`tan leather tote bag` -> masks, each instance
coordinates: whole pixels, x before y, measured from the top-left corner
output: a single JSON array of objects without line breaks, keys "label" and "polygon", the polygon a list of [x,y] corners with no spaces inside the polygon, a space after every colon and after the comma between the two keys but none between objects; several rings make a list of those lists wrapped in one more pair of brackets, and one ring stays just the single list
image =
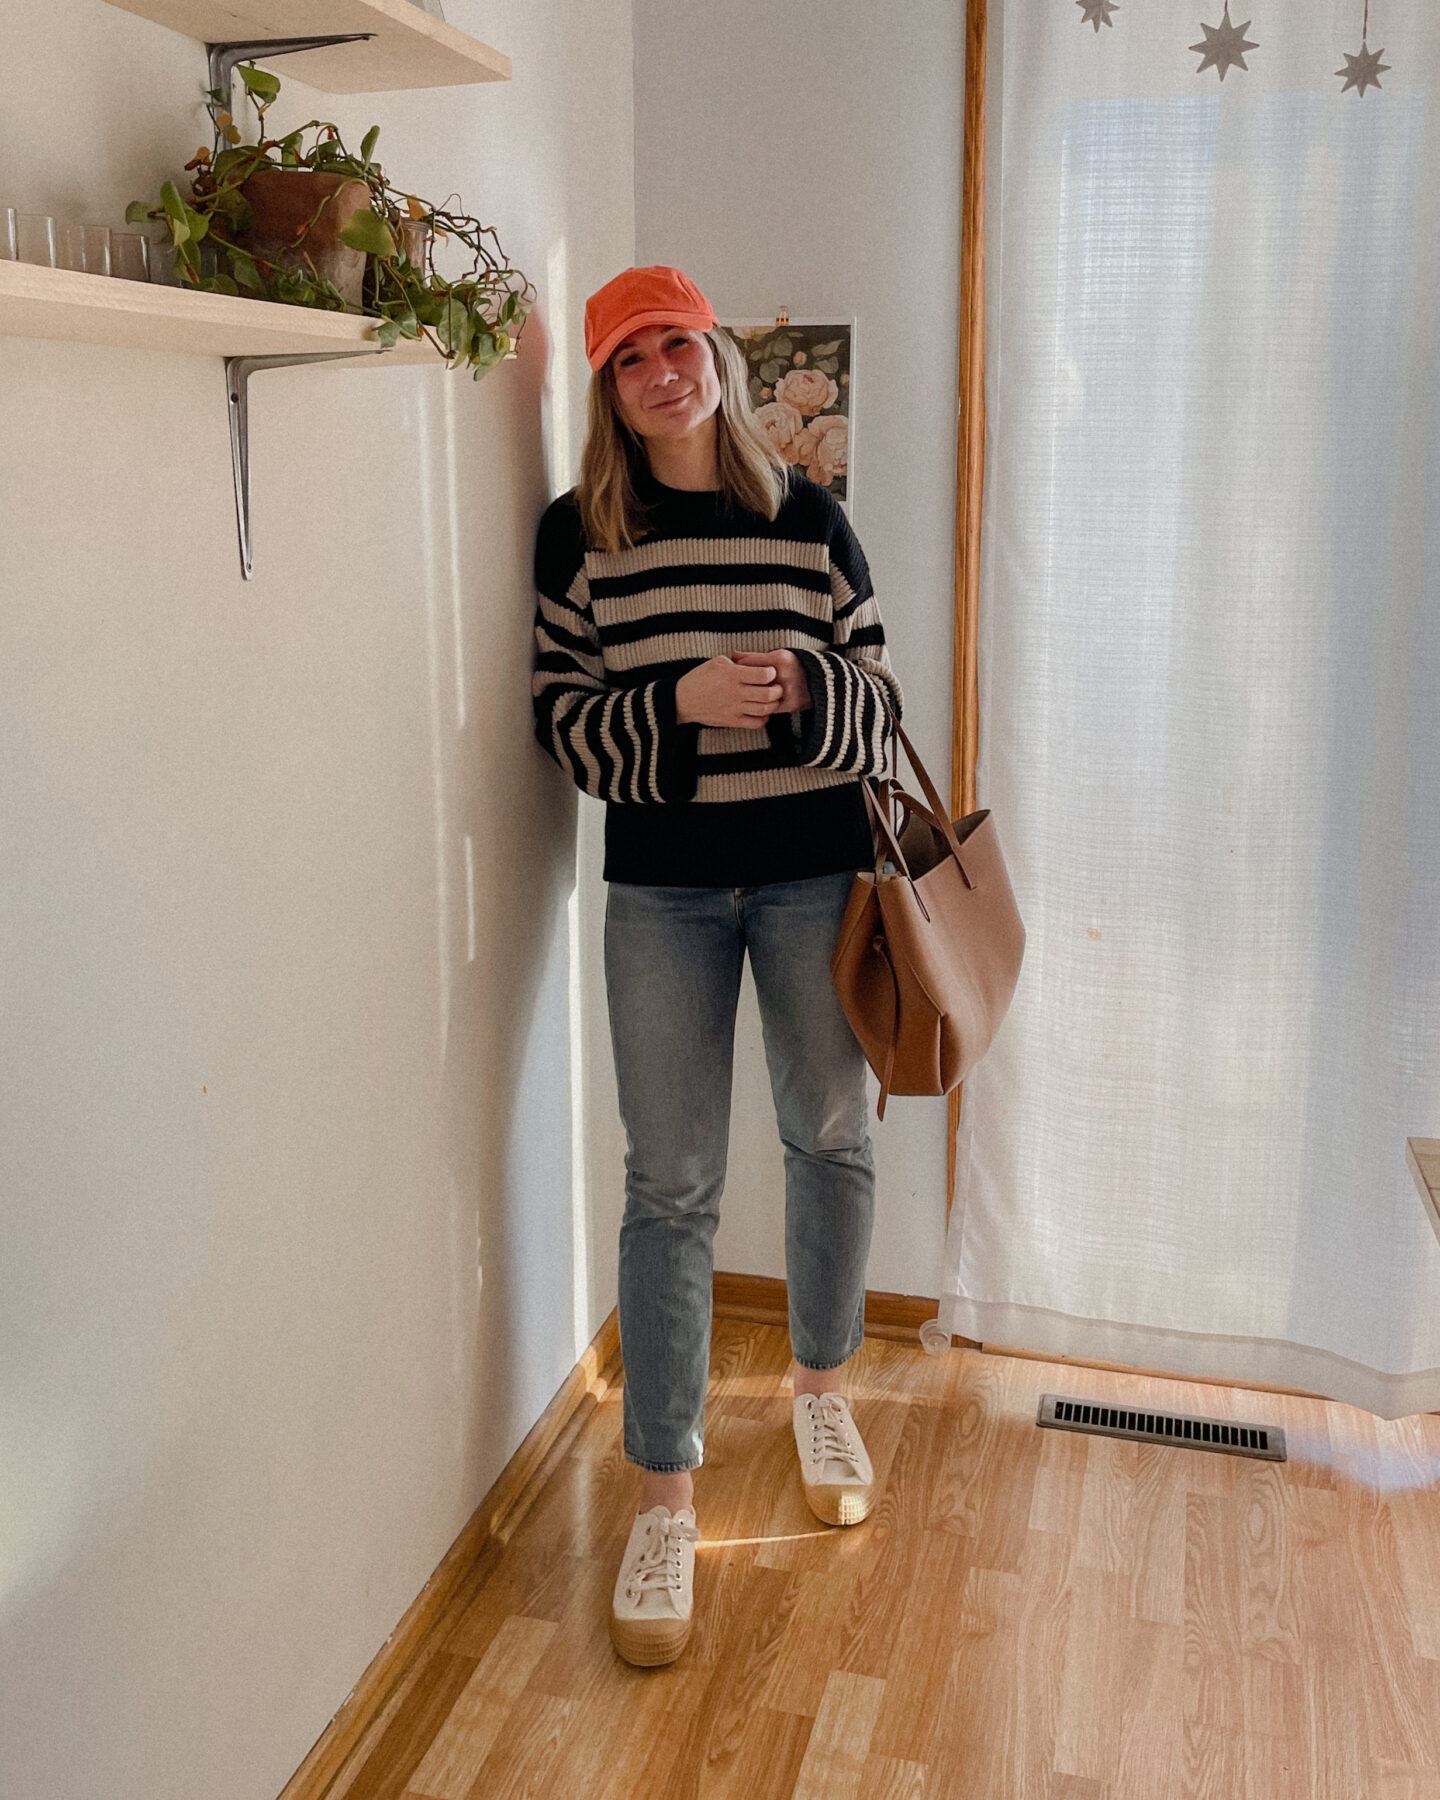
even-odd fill
[{"label": "tan leather tote bag", "polygon": [[988,1048],[1013,996],[1021,965],[1025,936],[990,811],[981,809],[953,823],[911,743],[897,724],[896,733],[929,804],[923,804],[888,778],[862,782],[875,838],[875,868],[857,875],[832,959],[831,973],[847,1017],[880,1083],[878,1115],[883,1118],[888,1095],[944,1095],[960,1083]]}]

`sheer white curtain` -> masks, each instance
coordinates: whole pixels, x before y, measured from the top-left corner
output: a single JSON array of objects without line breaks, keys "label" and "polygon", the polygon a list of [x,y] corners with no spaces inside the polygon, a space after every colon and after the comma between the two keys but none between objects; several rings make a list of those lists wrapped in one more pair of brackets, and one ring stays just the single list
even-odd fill
[{"label": "sheer white curtain", "polygon": [[1248,67],[1199,73],[1197,13],[1220,25],[1220,5],[1135,0],[1098,30],[1067,0],[990,0],[987,453],[981,633],[980,803],[993,806],[1028,931],[1027,961],[1010,1018],[965,1091],[943,1318],[951,1330],[999,1344],[1318,1391],[1389,1416],[1440,1408],[1440,1256],[1403,1161],[1406,1135],[1440,1135],[1440,12],[1434,0],[1370,0],[1368,46],[1385,48],[1381,88],[1346,92],[1335,72],[1360,48],[1363,0],[1246,0]]}]

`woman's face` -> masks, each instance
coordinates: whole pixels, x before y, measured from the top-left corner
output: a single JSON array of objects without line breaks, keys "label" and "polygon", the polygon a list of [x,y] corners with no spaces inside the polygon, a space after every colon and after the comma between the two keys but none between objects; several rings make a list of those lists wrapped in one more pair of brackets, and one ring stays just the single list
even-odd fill
[{"label": "woman's face", "polygon": [[611,355],[619,412],[629,428],[640,438],[684,438],[714,416],[720,401],[720,384],[712,351],[703,333],[677,326],[651,326],[638,329],[624,340]]}]

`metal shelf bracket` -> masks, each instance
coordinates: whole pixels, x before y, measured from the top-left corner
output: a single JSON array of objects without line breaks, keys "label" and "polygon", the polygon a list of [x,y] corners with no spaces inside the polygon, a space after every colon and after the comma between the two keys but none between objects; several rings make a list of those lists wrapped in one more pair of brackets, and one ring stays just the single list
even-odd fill
[{"label": "metal shelf bracket", "polygon": [[306,50],[372,39],[376,33],[351,33],[339,35],[317,36],[262,40],[207,43],[210,89],[223,91],[227,106],[230,99],[233,70],[237,63],[250,61],[258,57],[269,59]]},{"label": "metal shelf bracket", "polygon": [[[252,373],[265,369],[347,359],[367,351],[308,354],[225,357],[225,368],[239,544],[243,577],[249,581],[253,572],[249,470],[248,380]],[[305,50],[370,40],[377,34],[365,32],[305,37],[206,43],[210,89],[221,91],[229,102],[235,65],[262,57],[267,60]]]},{"label": "metal shelf bracket", "polygon": [[224,358],[239,546],[243,579],[251,580],[253,569],[249,467],[248,381],[251,374],[268,369],[349,359],[376,353],[361,351],[250,356],[228,356]]}]

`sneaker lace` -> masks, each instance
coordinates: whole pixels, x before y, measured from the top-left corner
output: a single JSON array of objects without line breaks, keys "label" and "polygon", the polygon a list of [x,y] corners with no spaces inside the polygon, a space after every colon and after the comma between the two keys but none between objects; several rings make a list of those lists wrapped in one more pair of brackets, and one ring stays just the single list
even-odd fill
[{"label": "sneaker lace", "polygon": [[833,1393],[820,1396],[811,1412],[812,1434],[812,1457],[818,1463],[834,1460],[842,1464],[845,1473],[859,1478],[861,1474],[857,1447],[851,1433],[847,1407],[842,1397]]},{"label": "sneaker lace", "polygon": [[674,1517],[662,1520],[652,1516],[649,1520],[647,1537],[642,1551],[630,1573],[626,1586],[627,1598],[636,1603],[646,1589],[667,1588],[678,1591],[683,1585],[683,1547],[686,1542],[699,1542],[701,1534],[696,1526]]}]

